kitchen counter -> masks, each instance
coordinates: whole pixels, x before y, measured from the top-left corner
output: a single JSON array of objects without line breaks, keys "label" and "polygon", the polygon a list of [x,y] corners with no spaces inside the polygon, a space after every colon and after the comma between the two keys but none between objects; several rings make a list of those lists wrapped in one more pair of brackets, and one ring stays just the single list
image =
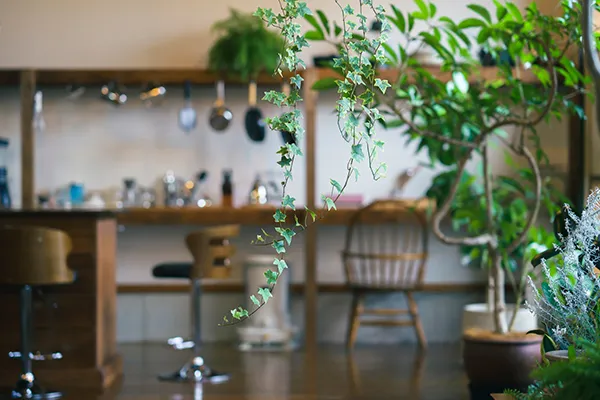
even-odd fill
[{"label": "kitchen counter", "polygon": [[[107,387],[122,374],[122,360],[117,352],[116,331],[116,253],[117,227],[116,214],[110,211],[64,210],[2,210],[0,214],[0,225],[24,226],[41,226],[63,230],[71,237],[73,247],[68,259],[68,266],[76,272],[77,279],[73,284],[58,287],[34,288],[33,339],[33,350],[45,353],[60,351],[63,359],[34,362],[34,372],[40,381],[65,390],[72,388],[99,389]],[[7,359],[7,352],[19,350],[19,298],[17,289],[8,290],[4,288],[0,294],[1,301],[0,318],[3,327],[0,331],[0,385],[14,385],[19,373],[19,361]],[[0,264],[0,273],[12,266]]]}]

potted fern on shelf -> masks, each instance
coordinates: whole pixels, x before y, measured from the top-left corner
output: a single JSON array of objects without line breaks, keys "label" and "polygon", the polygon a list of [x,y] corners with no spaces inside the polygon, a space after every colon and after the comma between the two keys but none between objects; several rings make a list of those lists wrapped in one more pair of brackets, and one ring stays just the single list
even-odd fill
[{"label": "potted fern on shelf", "polygon": [[[523,12],[514,3],[495,1],[492,10],[476,4],[468,5],[473,15],[461,21],[438,15],[435,3],[416,0],[417,11],[407,13],[393,7],[391,14],[371,0],[359,0],[355,6],[340,4],[338,19],[343,32],[340,53],[331,66],[340,76],[318,84],[318,88],[335,87],[339,95],[335,108],[342,137],[347,144],[348,159],[346,176],[331,180],[331,196],[323,196],[323,210],[307,210],[305,219],[297,216],[291,221],[286,214],[295,212],[295,198],[286,191],[287,182],[292,179],[294,161],[303,154],[295,144],[285,144],[278,152],[285,176],[281,209],[274,214],[275,230],[258,236],[257,241],[275,249],[274,269],[265,275],[269,286],[250,298],[256,306],[251,312],[240,307],[230,311],[235,321],[245,320],[266,303],[278,278],[286,269],[285,255],[295,235],[308,228],[327,212],[335,208],[335,202],[353,176],[358,178],[357,164],[366,161],[375,180],[384,176],[386,167],[377,161],[377,155],[385,146],[377,134],[378,125],[402,127],[409,140],[417,141],[419,150],[426,151],[433,162],[446,165],[450,180],[446,195],[433,215],[432,230],[441,241],[449,245],[485,248],[491,272],[494,325],[492,330],[465,333],[464,361],[474,397],[530,384],[528,375],[539,360],[540,337],[510,331],[503,291],[505,261],[513,257],[526,240],[532,226],[536,224],[542,203],[543,182],[539,166],[544,160],[537,126],[553,116],[560,118],[577,109],[569,98],[582,90],[585,80],[567,56],[569,50],[581,44],[580,6],[563,1],[564,14],[559,18],[543,15],[532,2]],[[298,137],[303,133],[299,106],[305,65],[299,55],[309,44],[298,21],[311,13],[306,3],[295,0],[282,0],[279,10],[259,9],[256,14],[270,26],[278,27],[286,46],[278,72],[281,76],[283,69],[295,72],[290,79],[292,90],[289,95],[275,91],[265,93],[264,99],[286,109],[285,114],[268,120],[272,130],[285,130]],[[491,153],[493,144],[499,144],[522,160],[531,172],[532,194],[510,239],[506,241],[502,233],[506,227],[496,200],[497,172],[492,170]],[[485,212],[485,223],[461,235],[444,233],[442,222],[450,215],[468,164],[473,159],[481,162],[479,205]],[[475,46],[483,47],[492,56],[505,51],[517,62],[515,68],[505,64],[485,70],[473,56]],[[405,47],[415,41],[429,48],[439,60],[439,66],[422,66]],[[391,46],[388,41],[393,33],[405,37],[405,45]],[[382,27],[373,38],[367,21],[373,17]],[[378,66],[386,66],[385,80],[379,73]]]}]

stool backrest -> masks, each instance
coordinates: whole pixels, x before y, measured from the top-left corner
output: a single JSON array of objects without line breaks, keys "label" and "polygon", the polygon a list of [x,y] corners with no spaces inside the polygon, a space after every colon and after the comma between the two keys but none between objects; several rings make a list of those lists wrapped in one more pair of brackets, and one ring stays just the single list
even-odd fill
[{"label": "stool backrest", "polygon": [[[347,230],[345,247],[342,256],[348,285],[386,289],[402,289],[418,287],[423,281],[426,261],[428,256],[428,238],[427,219],[425,213],[417,209],[415,205],[403,200],[380,200],[372,203],[356,212],[351,219]],[[380,212],[388,216],[385,222],[376,224],[369,223],[369,216]]]},{"label": "stool backrest", "polygon": [[235,252],[235,246],[229,243],[229,239],[239,235],[240,229],[240,225],[226,225],[207,228],[190,234],[186,238],[186,244],[194,259],[194,263],[190,275],[190,279],[210,278],[225,278],[229,276],[230,272],[230,258]]},{"label": "stool backrest", "polygon": [[67,257],[72,248],[71,239],[66,233],[60,230],[41,227],[23,226],[1,226],[0,231],[0,252],[2,259],[0,263],[0,285],[33,285],[52,285],[72,283],[74,279],[74,274],[67,266]]}]

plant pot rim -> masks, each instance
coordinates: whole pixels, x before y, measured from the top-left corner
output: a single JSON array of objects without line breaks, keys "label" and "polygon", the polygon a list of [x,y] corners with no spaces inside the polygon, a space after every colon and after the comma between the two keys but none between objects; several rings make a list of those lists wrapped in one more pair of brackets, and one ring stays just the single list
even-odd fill
[{"label": "plant pot rim", "polygon": [[488,330],[474,328],[466,330],[463,334],[463,338],[466,342],[496,344],[501,345],[505,344],[516,345],[528,345],[534,343],[541,343],[543,339],[543,336],[535,334],[527,334],[527,332],[510,332],[506,334],[501,334]]}]

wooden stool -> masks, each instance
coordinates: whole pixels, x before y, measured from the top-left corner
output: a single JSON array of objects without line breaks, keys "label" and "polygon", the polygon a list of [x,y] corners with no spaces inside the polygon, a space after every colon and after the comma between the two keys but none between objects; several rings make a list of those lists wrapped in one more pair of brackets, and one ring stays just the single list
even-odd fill
[{"label": "wooden stool", "polygon": [[181,337],[170,338],[167,343],[176,350],[191,349],[195,350],[191,360],[174,373],[159,376],[160,380],[177,381],[199,381],[222,382],[229,378],[228,374],[218,373],[204,364],[204,359],[200,356],[201,330],[200,322],[202,278],[228,278],[231,272],[230,258],[235,252],[235,247],[229,243],[229,238],[239,235],[240,228],[237,224],[207,228],[190,234],[186,238],[186,244],[194,259],[193,263],[163,263],[153,267],[153,276],[157,278],[170,278],[189,279],[191,283],[192,319],[192,340],[185,340]]},{"label": "wooden stool", "polygon": [[31,341],[32,331],[32,286],[60,285],[73,283],[75,278],[74,274],[68,267],[66,262],[67,256],[71,249],[71,241],[68,235],[60,230],[37,227],[0,227],[0,251],[3,255],[5,267],[0,275],[0,285],[7,285],[20,287],[20,323],[21,345],[20,351],[8,353],[10,358],[21,358],[21,374],[15,387],[12,392],[12,398],[23,399],[58,398],[63,395],[59,392],[45,390],[38,386],[32,371],[32,361],[62,358],[62,354],[58,353],[43,354],[32,351]]}]

